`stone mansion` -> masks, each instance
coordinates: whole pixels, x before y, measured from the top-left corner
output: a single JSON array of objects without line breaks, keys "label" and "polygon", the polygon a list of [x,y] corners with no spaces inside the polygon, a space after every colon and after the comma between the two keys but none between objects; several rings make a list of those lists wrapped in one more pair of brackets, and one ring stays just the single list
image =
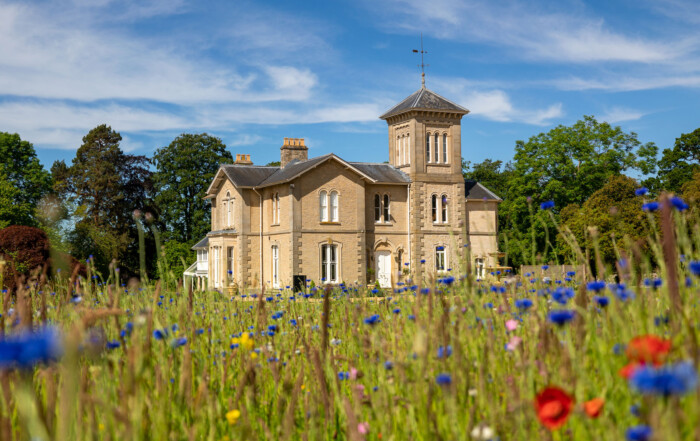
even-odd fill
[{"label": "stone mansion", "polygon": [[477,182],[463,179],[461,165],[461,119],[470,111],[423,87],[379,117],[388,123],[388,163],[349,162],[331,153],[310,159],[303,139],[285,138],[281,150],[281,164],[277,167],[252,165],[249,155],[238,155],[234,164],[221,165],[208,189],[206,198],[211,201],[211,232],[192,248],[197,251],[197,260],[184,274],[194,278],[197,287],[220,289],[235,284],[241,287],[283,288],[308,278],[318,283],[378,283],[388,288],[406,273],[434,274],[453,270],[455,275],[465,272],[465,257],[469,255],[475,275],[483,277],[486,268],[497,266],[497,210],[501,199]]}]

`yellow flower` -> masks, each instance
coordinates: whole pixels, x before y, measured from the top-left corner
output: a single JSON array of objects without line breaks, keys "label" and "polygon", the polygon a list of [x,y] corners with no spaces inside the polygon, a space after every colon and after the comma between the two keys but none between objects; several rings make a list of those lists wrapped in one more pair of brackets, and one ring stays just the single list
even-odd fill
[{"label": "yellow flower", "polygon": [[100,431],[104,431],[105,427],[103,423],[99,423],[98,426],[98,430]]},{"label": "yellow flower", "polygon": [[305,386],[303,383],[301,386],[301,390],[304,391],[305,390]]},{"label": "yellow flower", "polygon": [[241,414],[239,410],[234,409],[226,413],[226,418],[229,424],[232,425],[236,424],[237,421]]},{"label": "yellow flower", "polygon": [[238,344],[243,348],[247,350],[251,350],[254,346],[254,342],[252,338],[251,339],[248,333],[244,333],[240,336],[242,337],[233,338],[231,341],[232,344]]},{"label": "yellow flower", "polygon": [[256,359],[258,355],[256,352],[251,352],[250,357],[251,355],[251,359]]}]

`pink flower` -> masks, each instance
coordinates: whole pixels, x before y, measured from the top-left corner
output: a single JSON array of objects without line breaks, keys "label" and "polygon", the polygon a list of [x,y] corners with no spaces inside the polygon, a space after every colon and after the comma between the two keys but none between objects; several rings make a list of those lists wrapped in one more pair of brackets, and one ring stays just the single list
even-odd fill
[{"label": "pink flower", "polygon": [[355,388],[358,392],[363,393],[364,391],[364,385],[360,384],[359,384],[355,386]]},{"label": "pink flower", "polygon": [[506,344],[506,348],[508,351],[512,351],[516,349],[520,344],[522,342],[522,338],[521,338],[517,336],[513,336],[510,341]]},{"label": "pink flower", "polygon": [[515,319],[510,319],[505,322],[506,329],[509,331],[514,331],[518,326],[518,321],[514,320]]},{"label": "pink flower", "polygon": [[350,380],[356,380],[357,378],[358,370],[355,368],[350,368],[349,371],[349,376]]},{"label": "pink flower", "polygon": [[361,422],[363,423],[359,423],[357,429],[360,434],[364,435],[368,433],[369,431],[369,423],[367,422]]}]

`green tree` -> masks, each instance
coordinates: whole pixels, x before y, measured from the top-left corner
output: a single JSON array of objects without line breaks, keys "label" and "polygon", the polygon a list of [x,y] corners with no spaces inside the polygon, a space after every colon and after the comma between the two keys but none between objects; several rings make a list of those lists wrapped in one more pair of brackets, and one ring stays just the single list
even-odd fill
[{"label": "green tree", "polygon": [[166,226],[167,238],[185,244],[191,245],[210,231],[210,207],[205,199],[206,191],[219,168],[220,164],[233,161],[231,154],[227,150],[220,138],[204,134],[183,134],[174,139],[167,147],[162,147],[156,151],[153,159],[157,170],[153,176],[156,203],[160,211],[160,219]]},{"label": "green tree", "polygon": [[653,143],[642,144],[634,132],[627,133],[607,123],[597,121],[591,116],[586,116],[571,126],[559,126],[547,132],[531,137],[527,142],[517,141],[514,159],[506,193],[500,196],[505,200],[500,207],[500,215],[504,217],[500,243],[514,265],[529,263],[538,253],[544,262],[558,259],[554,226],[548,216],[533,216],[541,202],[551,200],[555,201],[555,220],[560,209],[570,204],[582,205],[594,192],[601,189],[610,178],[628,171],[636,171],[646,174],[653,173],[658,149]]},{"label": "green tree", "polygon": [[0,227],[14,224],[35,226],[37,222],[35,212],[40,200],[51,190],[51,176],[43,167],[39,161],[34,148],[32,144],[21,139],[18,134],[0,132],[0,202],[2,206],[0,210]]},{"label": "green tree", "polygon": [[507,163],[504,165],[502,161],[498,160],[485,159],[482,163],[477,163],[472,166],[470,162],[462,159],[463,176],[467,179],[472,179],[479,182],[498,196],[502,198],[507,193],[509,186],[509,182],[513,174],[513,167],[511,163]]},{"label": "green tree", "polygon": [[656,193],[664,190],[676,193],[681,193],[684,184],[692,180],[694,173],[700,171],[700,127],[691,133],[683,134],[675,140],[673,149],[663,149],[662,156],[658,163],[659,170],[657,178],[651,178],[643,183]]},{"label": "green tree", "polygon": [[[575,236],[580,247],[590,250],[589,254],[593,259],[594,251],[593,237],[590,233],[590,227],[596,228],[600,253],[604,263],[613,265],[617,258],[614,247],[614,241],[618,242],[618,247],[623,248],[625,236],[642,248],[647,248],[647,228],[648,222],[645,215],[641,209],[641,199],[635,195],[635,189],[639,187],[638,181],[624,175],[612,175],[602,188],[594,193],[582,205],[572,204],[564,208],[561,212],[562,225],[568,227]],[[571,253],[565,242],[560,239],[559,244],[564,253]]]},{"label": "green tree", "polygon": [[91,130],[84,138],[69,168],[62,160],[53,164],[52,170],[56,177],[55,189],[71,204],[75,228],[70,237],[73,252],[77,257],[84,258],[93,254],[100,269],[104,272],[112,259],[117,260],[122,268],[133,273],[138,272],[138,245],[136,229],[132,216],[134,210],[150,211],[151,173],[148,168],[150,162],[146,157],[125,154],[120,147],[121,135],[104,124]]}]

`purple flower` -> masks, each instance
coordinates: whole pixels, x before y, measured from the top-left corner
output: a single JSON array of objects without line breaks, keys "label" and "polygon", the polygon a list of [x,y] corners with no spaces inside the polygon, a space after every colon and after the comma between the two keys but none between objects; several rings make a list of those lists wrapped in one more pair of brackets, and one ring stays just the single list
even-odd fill
[{"label": "purple flower", "polygon": [[572,310],[551,310],[548,315],[548,319],[550,322],[560,326],[562,326],[572,320],[575,316],[575,312]]},{"label": "purple flower", "polygon": [[671,203],[677,210],[682,212],[686,210],[690,207],[689,206],[682,198],[675,196],[670,198]]},{"label": "purple flower", "polygon": [[659,206],[658,202],[650,202],[642,205],[642,210],[646,212],[653,212],[658,210]]},{"label": "purple flower", "polygon": [[626,433],[626,437],[625,437],[627,441],[647,441],[651,438],[652,430],[649,426],[643,425],[637,425],[639,426],[634,426],[627,429]]},{"label": "purple flower", "polygon": [[645,187],[641,187],[635,190],[635,195],[638,196],[643,196],[647,194],[648,193],[648,189]]}]

